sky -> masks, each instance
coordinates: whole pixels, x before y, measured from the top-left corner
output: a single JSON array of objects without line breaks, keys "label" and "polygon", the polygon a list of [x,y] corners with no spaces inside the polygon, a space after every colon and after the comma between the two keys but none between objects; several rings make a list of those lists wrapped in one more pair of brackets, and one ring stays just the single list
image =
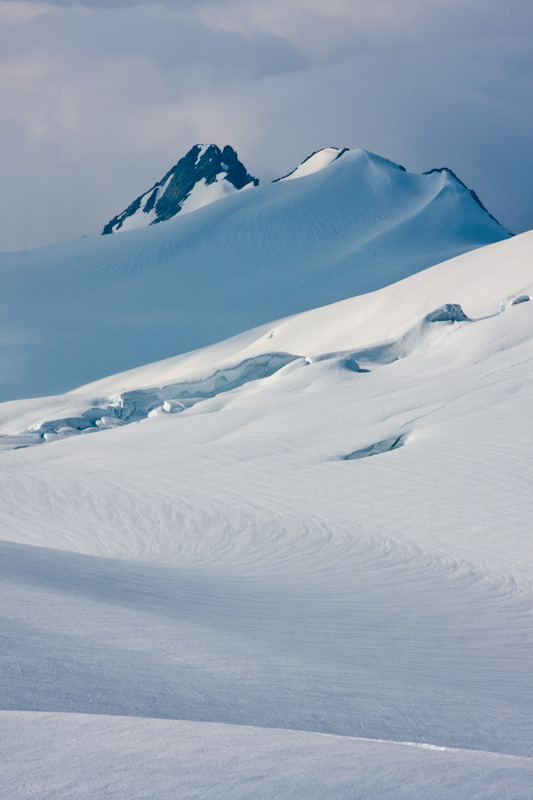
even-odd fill
[{"label": "sky", "polygon": [[195,143],[231,144],[251,174],[266,182],[287,173],[313,151],[330,146],[367,149],[417,172],[445,166],[454,170],[502,223],[516,233],[533,228],[533,5],[530,0],[361,0],[145,0],[0,0],[0,250],[20,250],[100,232],[107,221],[163,176]]}]

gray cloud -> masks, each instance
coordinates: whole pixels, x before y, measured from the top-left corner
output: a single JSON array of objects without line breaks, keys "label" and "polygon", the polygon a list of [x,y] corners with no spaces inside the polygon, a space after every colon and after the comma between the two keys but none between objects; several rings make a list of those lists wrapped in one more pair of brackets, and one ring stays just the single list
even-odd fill
[{"label": "gray cloud", "polygon": [[533,126],[533,53],[530,3],[514,0],[502,11],[497,0],[465,2],[456,6],[435,0],[377,1],[330,0],[326,11],[318,0],[186,2],[42,2],[35,0],[0,0],[0,164],[4,182],[0,203],[0,249],[27,247],[98,231],[106,221],[163,174],[194,142],[203,141],[233,144],[251,172],[266,180],[286,172],[313,150],[328,145],[364,147],[419,171],[436,166],[450,166],[479,194],[489,209],[514,231],[533,227],[531,137]]}]

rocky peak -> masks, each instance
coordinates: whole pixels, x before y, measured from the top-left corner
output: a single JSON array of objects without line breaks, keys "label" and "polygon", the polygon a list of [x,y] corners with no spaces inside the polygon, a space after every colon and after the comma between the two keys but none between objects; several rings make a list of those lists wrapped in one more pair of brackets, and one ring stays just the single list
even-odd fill
[{"label": "rocky peak", "polygon": [[124,211],[115,217],[104,227],[103,234],[107,234],[144,227],[170,219],[180,212],[185,213],[196,209],[251,185],[256,185],[260,182],[248,173],[232,147],[226,145],[222,150],[214,144],[208,145],[197,144],[157,183],[139,197]]}]

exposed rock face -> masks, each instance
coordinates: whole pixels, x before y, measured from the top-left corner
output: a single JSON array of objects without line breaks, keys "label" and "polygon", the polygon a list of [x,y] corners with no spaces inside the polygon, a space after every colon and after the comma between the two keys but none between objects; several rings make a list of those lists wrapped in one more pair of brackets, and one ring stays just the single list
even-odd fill
[{"label": "exposed rock face", "polygon": [[121,230],[129,230],[144,227],[172,218],[181,211],[193,210],[250,185],[257,185],[260,181],[248,174],[233,148],[226,146],[222,150],[213,145],[195,145],[164,177],[149,190],[139,197],[124,211],[115,217],[104,227],[103,234],[114,233]]}]

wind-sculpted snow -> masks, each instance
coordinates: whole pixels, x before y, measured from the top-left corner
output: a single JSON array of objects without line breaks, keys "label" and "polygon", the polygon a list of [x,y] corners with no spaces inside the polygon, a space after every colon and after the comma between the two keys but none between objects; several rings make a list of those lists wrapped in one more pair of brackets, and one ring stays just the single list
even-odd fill
[{"label": "wind-sculpted snow", "polygon": [[406,357],[422,347],[431,347],[437,337],[442,336],[443,328],[433,323],[445,323],[445,331],[448,324],[459,322],[471,322],[470,318],[465,314],[460,304],[447,303],[423,316],[421,320],[409,323],[403,327],[401,331],[387,341],[376,343],[348,353],[344,352],[335,352],[314,356],[313,361],[319,361],[340,358],[340,365],[348,370],[356,372],[364,372],[368,371],[360,366],[387,365]]},{"label": "wind-sculpted snow", "polygon": [[[10,800],[33,800],[37,797],[58,800],[72,800],[72,786],[77,800],[92,800],[110,797],[165,799],[174,798],[215,798],[225,800],[268,800],[275,797],[290,800],[412,800],[416,798],[443,800],[462,798],[473,800],[530,800],[533,777],[533,760],[476,751],[461,751],[404,742],[385,742],[282,730],[177,721],[96,716],[8,712],[0,715],[0,724],[5,736],[6,774],[10,788]],[[24,763],[17,760],[20,752],[26,753]],[[38,772],[27,767],[38,761]]]},{"label": "wind-sculpted snow", "polygon": [[[26,441],[35,422],[86,419],[92,426],[108,417],[109,429],[100,435],[61,436],[50,445],[0,451],[3,507],[0,519],[0,603],[3,619],[0,659],[0,721],[6,737],[2,767],[10,798],[49,797],[120,795],[233,797],[400,798],[526,800],[531,790],[533,603],[531,548],[533,427],[528,423],[533,403],[533,303],[508,303],[500,314],[501,299],[532,295],[532,235],[472,253],[380,291],[267,324],[202,350],[117,375],[67,395],[0,404],[0,431]],[[111,405],[120,425],[109,423]]]}]

